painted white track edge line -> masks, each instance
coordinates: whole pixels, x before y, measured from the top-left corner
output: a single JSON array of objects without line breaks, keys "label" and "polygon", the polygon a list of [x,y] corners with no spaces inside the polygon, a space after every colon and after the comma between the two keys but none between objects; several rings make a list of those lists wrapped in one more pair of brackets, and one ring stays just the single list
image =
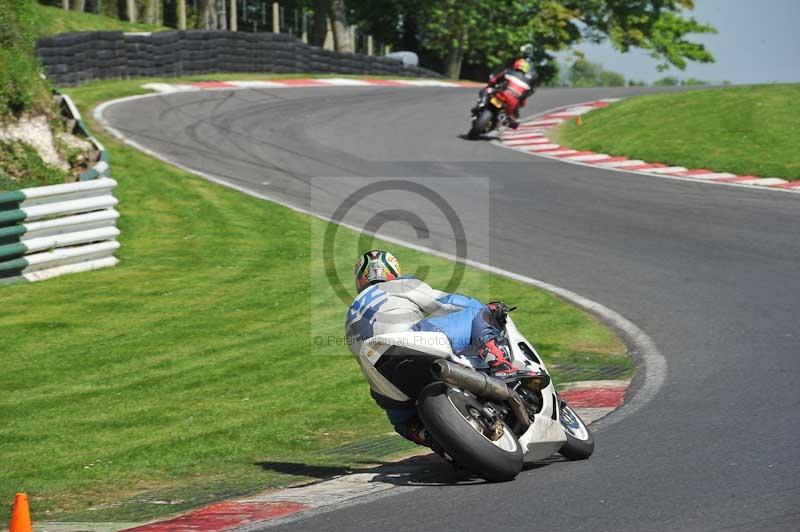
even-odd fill
[{"label": "painted white track edge line", "polygon": [[[617,173],[635,174],[686,182],[692,182],[709,184],[717,186],[725,186],[743,188],[750,190],[762,190],[782,193],[787,192],[800,194],[800,188],[778,188],[774,187],[742,184],[731,182],[722,182],[711,180],[706,180],[695,178],[691,176],[673,176],[666,174],[650,174],[645,171],[632,171],[577,161],[570,161],[559,158],[549,157],[545,154],[540,154],[530,151],[517,149],[517,147],[504,145],[501,138],[495,138],[491,140],[490,144],[504,149],[516,151],[532,155],[543,158],[560,160],[566,163],[594,168]],[[534,120],[538,117],[556,112],[567,107],[582,106],[597,100],[591,100],[585,102],[574,104],[557,106],[535,114],[529,119]]]},{"label": "painted white track edge line", "polygon": [[[609,425],[638,410],[652,399],[658,392],[665,382],[667,370],[666,360],[648,335],[625,317],[605,306],[569,290],[543,281],[522,275],[469,259],[463,263],[481,270],[496,274],[544,289],[590,312],[603,318],[614,327],[625,334],[632,348],[638,348],[638,354],[644,364],[644,381],[631,400],[601,420],[596,423],[602,426]],[[162,161],[199,176],[210,181],[233,189],[251,196],[278,204],[297,212],[313,216],[324,221],[331,222],[330,218],[267,195],[253,191],[219,177],[193,169],[145,147],[134,141],[109,125],[102,114],[113,105],[138,99],[161,96],[158,92],[127,97],[102,103],[94,109],[93,116],[106,130],[126,144]],[[379,236],[383,240],[456,262],[460,261],[456,256],[389,236]],[[339,222],[340,226],[375,236],[379,235],[348,224]]]},{"label": "painted white track edge line", "polygon": [[[668,369],[666,360],[650,337],[636,325],[618,313],[603,305],[564,288],[542,281],[472,260],[467,260],[463,263],[476,268],[522,282],[545,290],[598,316],[621,333],[632,357],[639,362],[640,369],[632,382],[640,381],[640,385],[628,390],[633,393],[621,407],[591,424],[595,431],[608,427],[641,409],[656,396],[665,383]],[[105,120],[103,113],[111,106],[133,100],[162,96],[161,92],[121,98],[102,103],[94,109],[93,116],[101,126],[124,143],[150,156],[207,180],[263,200],[272,202],[298,212],[329,222],[330,218],[314,213],[286,202],[248,189],[219,177],[196,170],[175,161],[128,138]],[[236,528],[242,531],[271,527],[307,518],[319,514],[367,502],[413,490],[418,487],[396,486],[379,493],[352,499],[339,504],[323,507],[283,518]],[[458,258],[450,254],[387,236],[380,236],[383,240],[456,262]],[[362,228],[339,222],[340,226],[356,231],[377,236],[374,232],[365,232]]]}]

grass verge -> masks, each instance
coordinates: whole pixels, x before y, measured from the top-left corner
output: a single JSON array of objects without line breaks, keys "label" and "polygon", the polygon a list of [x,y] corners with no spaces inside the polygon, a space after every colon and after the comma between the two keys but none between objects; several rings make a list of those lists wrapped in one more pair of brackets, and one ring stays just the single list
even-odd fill
[{"label": "grass verge", "polygon": [[573,148],[691,168],[704,168],[722,172],[763,177],[776,177],[792,180],[800,179],[800,160],[797,156],[797,146],[800,141],[800,84],[739,87],[642,96],[631,98],[583,116],[584,124],[580,126],[571,121],[557,128],[552,135],[557,143]]},{"label": "grass verge", "polygon": [[[121,212],[120,267],[0,289],[1,387],[0,454],[5,465],[0,471],[0,501],[11,501],[16,490],[30,493],[35,520],[129,521],[160,517],[220,499],[315,478],[413,447],[393,436],[381,410],[373,404],[358,367],[343,345],[312,346],[312,336],[341,335],[345,309],[332,292],[313,294],[316,309],[311,330],[311,272],[323,272],[321,263],[312,262],[311,235],[322,233],[324,222],[205,181],[146,156],[105,136],[95,123],[94,130],[110,152]],[[633,366],[615,334],[584,313],[539,289],[467,268],[459,292],[486,293],[520,306],[514,319],[535,340],[561,383],[577,378],[603,378],[608,367],[630,375]],[[92,84],[70,91],[86,118],[98,102],[140,91],[133,81]],[[429,264],[431,285],[442,285],[451,275],[453,264],[398,246],[390,246],[407,268]],[[339,264],[352,264],[359,235],[340,229],[335,251]],[[556,369],[560,363],[566,368],[580,364],[580,372]],[[8,519],[9,507],[3,506],[0,521]]]},{"label": "grass verge", "polygon": [[90,31],[152,31],[167,30],[171,28],[151,24],[137,23],[132,23],[112,17],[85,12],[69,11],[56,7],[42,5],[32,0],[28,0],[35,4],[36,22],[35,28],[37,36],[49,36],[67,32]]},{"label": "grass verge", "polygon": [[34,148],[23,142],[0,142],[0,192],[14,189],[63,183],[68,173],[57,168],[47,165],[41,158]]}]

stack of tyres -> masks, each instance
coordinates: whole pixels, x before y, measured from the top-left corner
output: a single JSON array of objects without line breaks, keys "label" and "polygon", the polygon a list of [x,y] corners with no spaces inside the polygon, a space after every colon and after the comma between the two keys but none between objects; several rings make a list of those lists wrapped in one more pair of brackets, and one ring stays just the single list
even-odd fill
[{"label": "stack of tyres", "polygon": [[127,34],[123,36],[126,51],[127,65],[128,70],[126,74],[130,77],[141,77],[147,75],[147,69],[150,59],[147,49],[148,38],[144,36]]},{"label": "stack of tyres", "polygon": [[333,73],[363,75],[378,74],[434,77],[439,74],[417,67],[405,67],[399,61],[360,54],[345,54],[310,46],[287,34],[257,33],[215,31],[168,31],[149,34],[128,34],[108,32],[68,33],[39,40],[36,48],[46,73],[57,84],[68,85],[96,79],[148,76],[173,76],[219,72]]},{"label": "stack of tyres", "polygon": [[210,60],[212,53],[208,46],[209,37],[208,32],[198,31],[183,31],[179,32],[182,43],[182,49],[181,54],[183,70],[185,74],[197,74],[206,72],[209,69],[211,62]]},{"label": "stack of tyres", "polygon": [[294,72],[319,72],[315,68],[312,48],[304,43],[300,42],[294,45]]},{"label": "stack of tyres", "polygon": [[50,78],[58,82],[61,75],[66,73],[68,68],[62,61],[60,51],[55,43],[55,39],[51,37],[39,38],[36,45],[36,52],[43,66],[45,74]]},{"label": "stack of tyres", "polygon": [[257,38],[254,44],[252,59],[257,72],[271,72],[273,67],[271,55],[271,45],[272,41],[268,38],[269,34],[264,33],[255,34]]},{"label": "stack of tyres", "polygon": [[152,52],[152,73],[156,76],[172,76],[181,74],[180,63],[181,48],[180,41],[180,37],[177,31],[166,31],[151,34],[150,40],[153,45]]},{"label": "stack of tyres", "polygon": [[271,44],[271,60],[275,72],[291,73],[296,72],[296,58],[295,45],[290,42],[278,40],[274,40]]}]

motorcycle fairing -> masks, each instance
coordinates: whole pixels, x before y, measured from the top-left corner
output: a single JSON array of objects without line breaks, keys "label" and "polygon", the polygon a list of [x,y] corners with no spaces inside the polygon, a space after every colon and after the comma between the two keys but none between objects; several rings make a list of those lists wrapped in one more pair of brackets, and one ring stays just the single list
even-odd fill
[{"label": "motorcycle fairing", "polygon": [[[365,341],[360,350],[358,360],[362,371],[375,392],[397,401],[407,401],[412,398],[383,375],[379,369],[382,358],[404,357],[409,358],[418,357],[432,360],[440,357],[476,370],[485,366],[485,362],[470,354],[460,355],[454,354],[447,336],[440,332],[409,331],[379,335]],[[559,450],[566,440],[566,435],[561,424],[555,388],[552,382],[542,390],[542,408],[534,417],[534,422],[518,439],[524,450],[524,458],[527,463],[546,458]],[[505,334],[511,346],[512,356],[517,363],[527,365],[538,371],[548,372],[541,357],[534,347],[519,331],[509,315],[505,328]]]},{"label": "motorcycle fairing", "polygon": [[446,335],[440,332],[413,331],[377,335],[365,341],[360,348],[358,359],[361,370],[375,392],[397,401],[407,401],[412,399],[382,374],[376,366],[384,355],[399,355],[401,349],[403,355],[410,357],[417,356],[431,357],[448,359],[455,356]]},{"label": "motorcycle fairing", "polygon": [[[541,390],[543,403],[542,408],[534,417],[534,422],[518,439],[527,450],[524,454],[525,461],[530,462],[543,459],[558,451],[566,440],[566,435],[560,421],[560,414],[557,404],[558,399],[555,388],[551,381],[548,386]],[[512,348],[512,356],[517,363],[527,365],[535,370],[547,373],[547,369],[535,348],[520,332],[516,327],[511,316],[508,316],[505,328],[506,336]],[[534,357],[529,356],[524,349],[530,350]]]}]

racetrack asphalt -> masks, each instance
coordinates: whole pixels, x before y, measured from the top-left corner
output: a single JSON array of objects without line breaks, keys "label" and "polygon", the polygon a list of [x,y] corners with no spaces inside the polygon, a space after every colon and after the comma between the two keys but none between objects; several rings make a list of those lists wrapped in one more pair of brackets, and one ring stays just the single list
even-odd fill
[{"label": "racetrack asphalt", "polygon": [[[429,486],[279,525],[280,530],[634,530],[787,530],[800,528],[799,388],[800,353],[800,197],[795,194],[665,179],[565,164],[498,148],[487,141],[464,141],[468,109],[474,104],[475,90],[435,88],[342,88],[182,92],[120,103],[106,109],[104,115],[112,126],[142,145],[184,165],[221,178],[242,187],[306,209],[329,209],[345,197],[344,177],[447,177],[447,200],[456,206],[490,203],[489,229],[470,232],[469,248],[495,266],[569,289],[615,310],[645,330],[668,360],[667,382],[656,397],[634,413],[599,429],[594,457],[585,462],[553,462],[524,471],[513,483]],[[530,100],[527,114],[577,102],[641,93],[643,89],[543,89]],[[452,254],[444,234],[451,230],[431,222],[432,238],[424,244]],[[387,205],[360,206],[350,223],[363,223]],[[413,239],[414,230],[397,223],[385,227],[395,237]],[[427,221],[435,218],[420,204],[420,216]],[[310,201],[319,192],[331,202]],[[470,217],[459,211],[468,226]]]}]

